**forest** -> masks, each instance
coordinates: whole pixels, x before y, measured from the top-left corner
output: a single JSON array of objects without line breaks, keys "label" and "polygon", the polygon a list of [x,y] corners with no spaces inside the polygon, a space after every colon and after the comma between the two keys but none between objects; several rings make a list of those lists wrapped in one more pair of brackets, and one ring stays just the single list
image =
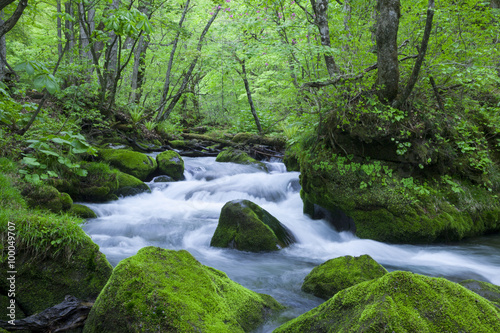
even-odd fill
[{"label": "forest", "polygon": [[[331,269],[342,271],[351,265],[370,266],[371,284],[356,282],[330,293],[317,286],[309,287],[325,304],[277,316],[284,306],[267,295],[246,293],[224,273],[199,263],[196,254],[146,247],[118,262],[105,259],[84,221],[100,218],[97,204],[117,201],[141,193],[155,193],[155,182],[193,181],[184,175],[195,166],[208,169],[212,160],[253,166],[259,172],[273,173],[272,163],[284,162],[287,172],[295,172],[302,212],[312,220],[325,220],[338,232],[350,232],[360,239],[395,244],[464,244],[478,237],[491,237],[492,263],[500,263],[498,238],[500,227],[500,0],[483,1],[463,0],[129,0],[0,0],[0,224],[2,231],[0,305],[15,303],[25,329],[42,330],[82,328],[84,323],[55,311],[53,320],[42,324],[34,315],[59,303],[89,318],[83,332],[134,332],[149,331],[260,332],[307,332],[313,327],[329,333],[327,320],[339,322],[337,330],[372,331],[444,331],[455,325],[468,332],[480,326],[484,332],[500,330],[500,281],[483,276],[481,288],[460,289],[461,300],[478,295],[484,318],[476,323],[475,312],[450,309],[450,323],[431,315],[424,324],[410,313],[392,322],[390,310],[336,312],[331,309],[367,306],[370,298],[349,305],[347,300],[367,292],[374,295],[396,284],[409,295],[416,284],[443,290],[458,288],[426,276],[417,276],[348,260]],[[153,272],[172,269],[184,280],[177,262],[192,266],[192,284],[227,292],[222,302],[203,290],[200,303],[190,300],[174,310],[161,308],[174,320],[166,321],[149,313],[164,300],[147,281],[133,294],[133,277],[144,264]],[[209,245],[254,252],[269,250],[253,248],[260,240],[243,249],[234,240],[219,246],[224,217],[238,218],[251,207],[254,215],[267,222],[275,218],[253,202],[241,204],[231,199],[216,214],[219,224]],[[300,240],[280,218],[272,229],[271,251],[292,246]],[[8,247],[16,248],[17,294],[39,291],[26,299],[10,296],[6,265],[12,262]],[[104,319],[103,309],[122,309],[125,319]],[[43,282],[33,284],[35,262],[43,262]],[[198,310],[218,303],[220,315]],[[70,275],[83,282],[84,288],[67,284]],[[9,328],[5,315],[0,313],[0,330]],[[317,279],[333,278],[316,266]],[[96,301],[93,310],[82,300]],[[314,324],[316,315],[329,318]],[[166,258],[161,269],[155,258]],[[147,301],[139,301],[141,293],[147,293]],[[246,310],[236,309],[238,298]],[[482,300],[492,293],[497,298]],[[66,293],[77,298],[65,300]]]}]

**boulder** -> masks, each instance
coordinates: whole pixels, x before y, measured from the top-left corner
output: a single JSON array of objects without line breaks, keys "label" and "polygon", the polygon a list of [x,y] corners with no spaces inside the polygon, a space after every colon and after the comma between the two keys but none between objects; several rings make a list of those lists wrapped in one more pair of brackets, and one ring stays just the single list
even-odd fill
[{"label": "boulder", "polygon": [[232,248],[244,251],[256,252],[265,251],[275,251],[287,246],[295,242],[295,238],[289,229],[278,221],[274,216],[251,201],[245,200],[234,200],[225,204],[221,211],[218,225],[212,238],[210,245],[215,247]]},{"label": "boulder", "polygon": [[70,209],[69,212],[78,217],[86,219],[92,218],[96,218],[97,216],[95,212],[93,210],[86,206],[81,204],[73,204]]},{"label": "boulder", "polygon": [[175,151],[169,150],[170,151],[165,151],[161,153],[156,156],[156,160],[158,165],[159,172],[164,175],[170,176],[175,180],[179,180],[183,179],[184,167],[184,162],[179,154]]},{"label": "boulder", "polygon": [[[100,253],[98,247],[80,227],[81,220],[49,213],[7,211],[4,219],[0,217],[0,230],[7,230],[7,225],[15,225],[16,231],[16,247],[15,268],[17,272],[15,278],[16,302],[27,317],[36,313],[53,306],[63,301],[66,295],[72,295],[83,300],[95,299],[106,283],[112,272],[112,268],[104,255]],[[0,273],[0,291],[9,291],[8,271],[3,269]],[[2,256],[0,263],[1,267],[7,267],[7,256]]]},{"label": "boulder", "polygon": [[217,155],[216,160],[218,162],[230,162],[239,164],[252,165],[256,166],[264,171],[267,171],[267,168],[265,164],[252,158],[246,153],[240,150],[231,147],[224,150]]},{"label": "boulder", "polygon": [[249,332],[261,324],[271,313],[283,307],[270,296],[253,292],[230,280],[225,273],[201,264],[186,250],[177,251],[145,246],[135,255],[121,261],[115,268],[109,281],[97,299],[89,315],[84,329],[84,333],[103,332],[113,333],[132,332]]},{"label": "boulder", "polygon": [[363,255],[358,257],[346,256],[336,258],[329,260],[313,269],[305,278],[302,287],[303,291],[324,299],[328,299],[340,291],[347,288],[362,282],[378,278],[386,274],[387,270],[368,255]]},{"label": "boulder", "polygon": [[492,284],[487,282],[470,279],[463,281],[459,282],[459,284],[472,291],[491,301],[496,307],[500,308],[500,286]]},{"label": "boulder", "polygon": [[443,278],[433,278],[407,272],[395,271],[376,279],[360,283],[337,293],[323,304],[288,322],[276,329],[274,333],[295,332],[430,332],[500,332],[500,313],[489,301],[456,283],[451,282]]},{"label": "boulder", "polygon": [[116,171],[118,183],[118,188],[114,192],[115,195],[122,196],[130,196],[145,192],[151,192],[150,188],[144,182],[137,178],[131,175],[118,171]]},{"label": "boulder", "polygon": [[106,162],[115,167],[121,171],[131,175],[143,181],[147,180],[150,175],[157,169],[157,164],[155,159],[150,156],[138,152],[121,149],[100,149],[98,154],[101,160]]},{"label": "boulder", "polygon": [[65,193],[60,193],[55,187],[48,185],[35,185],[27,184],[23,189],[22,193],[26,200],[27,204],[31,207],[36,207],[40,208],[47,209],[55,213],[66,211],[70,209],[73,202],[69,194]]}]

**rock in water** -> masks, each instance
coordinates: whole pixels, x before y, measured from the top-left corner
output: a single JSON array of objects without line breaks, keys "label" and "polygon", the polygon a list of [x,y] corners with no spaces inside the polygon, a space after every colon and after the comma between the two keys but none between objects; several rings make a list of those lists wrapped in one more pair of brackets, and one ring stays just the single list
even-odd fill
[{"label": "rock in water", "polygon": [[184,167],[184,162],[179,154],[175,151],[169,150],[170,151],[165,151],[157,155],[156,159],[158,166],[159,171],[164,175],[170,176],[175,180],[179,180],[183,179]]},{"label": "rock in water", "polygon": [[240,150],[236,149],[230,147],[219,153],[216,158],[216,162],[230,162],[240,164],[249,165],[253,165],[263,170],[263,171],[267,171],[267,168],[265,164],[259,161],[258,161],[251,157],[246,153]]},{"label": "rock in water", "polygon": [[368,255],[363,255],[358,257],[344,256],[329,260],[313,269],[306,277],[302,286],[302,290],[324,299],[328,299],[343,289],[350,287],[359,283],[381,277],[387,273],[387,270]]},{"label": "rock in water", "polygon": [[244,251],[256,252],[265,251],[274,251],[287,246],[295,242],[295,238],[289,229],[278,221],[274,216],[251,201],[245,200],[234,200],[225,204],[221,212],[218,225],[212,238],[210,245],[216,247],[225,247],[232,248]]},{"label": "rock in water", "polygon": [[155,159],[147,155],[138,152],[119,149],[101,149],[99,152],[99,157],[104,161],[115,167],[121,171],[131,175],[143,181],[147,180],[150,175],[157,169],[157,163]]},{"label": "rock in water", "polygon": [[296,332],[437,332],[500,332],[500,313],[493,304],[479,295],[457,284],[443,278],[433,278],[407,272],[395,271],[373,280],[363,282],[341,291],[321,305],[286,323],[274,331],[275,333]]},{"label": "rock in water", "polygon": [[89,315],[84,329],[84,333],[102,332],[115,333],[150,332],[206,332],[223,333],[248,332],[256,328],[273,312],[283,307],[270,296],[256,293],[230,280],[225,273],[201,264],[186,250],[176,251],[152,247],[141,248],[136,255],[123,260],[116,266],[110,279],[96,301]]}]

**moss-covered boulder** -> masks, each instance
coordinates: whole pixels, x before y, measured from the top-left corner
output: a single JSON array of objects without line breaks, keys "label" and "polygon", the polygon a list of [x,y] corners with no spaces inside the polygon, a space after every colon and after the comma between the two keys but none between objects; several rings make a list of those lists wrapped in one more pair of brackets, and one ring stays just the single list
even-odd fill
[{"label": "moss-covered boulder", "polygon": [[144,182],[137,178],[131,175],[118,171],[116,171],[117,178],[118,182],[118,188],[114,192],[115,195],[122,196],[129,196],[134,195],[145,192],[150,192],[150,188]]},{"label": "moss-covered boulder", "polygon": [[171,177],[175,180],[179,180],[183,179],[184,167],[184,162],[180,155],[176,151],[168,150],[170,151],[165,151],[161,153],[156,156],[156,160],[158,165],[158,168],[160,173]]},{"label": "moss-covered boulder", "polygon": [[267,168],[265,164],[259,161],[258,161],[251,157],[246,153],[240,150],[231,147],[224,150],[217,155],[216,160],[218,162],[229,162],[248,165],[253,165],[267,172]]},{"label": "moss-covered boulder", "polygon": [[216,247],[231,248],[249,252],[272,251],[278,250],[295,242],[295,238],[289,229],[278,221],[274,216],[251,201],[245,200],[233,200],[224,205],[221,211],[218,225],[212,238],[210,245]]},{"label": "moss-covered boulder", "polygon": [[492,284],[487,282],[470,279],[459,282],[459,284],[472,291],[491,301],[494,305],[500,308],[500,286]]},{"label": "moss-covered boulder", "polygon": [[81,218],[87,219],[92,218],[96,218],[97,216],[95,212],[93,210],[86,206],[81,204],[73,204],[70,209],[69,212],[74,215]]},{"label": "moss-covered boulder", "polygon": [[22,193],[25,197],[27,202],[30,207],[35,207],[47,209],[55,213],[66,211],[70,209],[73,202],[69,194],[65,193],[60,193],[55,187],[48,185],[39,185],[35,186],[30,184],[26,184],[23,189]]},{"label": "moss-covered boulder", "polygon": [[133,256],[123,260],[116,266],[110,279],[96,301],[89,315],[84,329],[84,333],[103,332],[209,332],[220,333],[249,332],[261,324],[268,316],[282,307],[272,297],[251,291],[230,280],[225,273],[201,264],[186,250],[176,251],[146,246]]},{"label": "moss-covered boulder", "polygon": [[[16,281],[16,302],[24,312],[28,316],[62,302],[66,295],[72,295],[83,300],[96,298],[106,283],[112,271],[112,267],[98,248],[80,227],[81,220],[68,215],[63,216],[47,213],[8,210],[0,214],[0,230],[7,230],[8,225],[15,225],[16,235],[16,255],[15,259]],[[1,270],[0,275],[0,291],[8,290],[7,270]],[[7,267],[8,251],[1,251],[2,255],[0,265]],[[1,236],[7,239],[6,235]]]},{"label": "moss-covered boulder", "polygon": [[393,243],[425,243],[441,241],[454,241],[469,237],[500,231],[500,202],[485,186],[471,184],[464,180],[449,178],[420,182],[412,177],[404,176],[404,172],[398,169],[398,164],[372,160],[364,160],[332,154],[330,150],[318,148],[314,153],[304,152],[300,155],[302,195],[305,203],[318,205],[332,212],[333,215],[346,217],[354,222],[357,237]]},{"label": "moss-covered boulder", "polygon": [[120,149],[99,149],[99,158],[104,161],[115,167],[121,171],[131,175],[143,181],[147,180],[149,176],[155,172],[157,168],[156,160],[150,156],[138,152]]},{"label": "moss-covered boulder", "polygon": [[305,278],[302,287],[303,291],[324,299],[328,299],[340,291],[347,288],[362,282],[378,278],[386,274],[387,270],[368,255],[363,255],[358,257],[346,256],[336,258],[329,260],[313,269]]},{"label": "moss-covered boulder", "polygon": [[395,271],[373,280],[363,282],[341,291],[321,305],[279,327],[274,333],[295,332],[432,332],[438,333],[445,332],[500,332],[500,312],[486,299],[457,284],[442,278],[432,278],[408,272]]}]

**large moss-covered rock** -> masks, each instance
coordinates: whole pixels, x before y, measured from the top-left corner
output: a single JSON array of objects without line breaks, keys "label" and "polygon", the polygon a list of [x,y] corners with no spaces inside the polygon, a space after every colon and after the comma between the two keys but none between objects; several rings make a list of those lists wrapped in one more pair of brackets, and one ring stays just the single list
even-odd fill
[{"label": "large moss-covered rock", "polygon": [[150,175],[152,175],[157,168],[157,163],[155,159],[150,156],[138,152],[119,149],[101,149],[99,152],[99,157],[104,161],[115,167],[121,171],[131,175],[143,181],[147,180]]},{"label": "large moss-covered rock", "polygon": [[145,192],[150,192],[150,188],[144,182],[137,178],[131,175],[118,171],[116,171],[117,178],[118,182],[118,188],[114,192],[115,195],[122,196],[129,196],[134,195]]},{"label": "large moss-covered rock", "polygon": [[170,151],[165,151],[157,155],[156,159],[160,173],[171,177],[175,180],[180,180],[183,178],[184,168],[184,162],[180,155],[176,151],[168,150]]},{"label": "large moss-covered rock", "polygon": [[251,201],[245,200],[234,200],[225,204],[221,211],[219,222],[211,241],[211,246],[218,247],[226,247],[246,251],[256,252],[263,251],[273,251],[278,250],[289,245],[296,241],[291,231],[282,224],[272,215]]},{"label": "large moss-covered rock", "polygon": [[176,251],[152,247],[142,248],[135,256],[123,260],[116,266],[110,279],[96,301],[89,315],[84,329],[84,333],[117,332],[207,332],[222,333],[249,332],[262,323],[272,312],[282,307],[270,296],[253,292],[230,280],[225,273],[201,264],[186,250]]},{"label": "large moss-covered rock", "polygon": [[470,279],[459,282],[459,284],[472,291],[491,301],[494,305],[500,308],[500,286],[492,284],[487,282]]},{"label": "large moss-covered rock", "polygon": [[500,312],[486,299],[457,284],[442,278],[432,278],[408,272],[395,271],[373,280],[363,282],[341,291],[321,305],[300,316],[276,329],[275,333],[294,332],[432,332],[438,333],[445,332],[500,332]]},{"label": "large moss-covered rock", "polygon": [[[16,255],[15,259],[16,281],[16,302],[24,312],[28,316],[62,302],[66,295],[72,295],[82,300],[96,298],[106,283],[112,271],[112,267],[98,248],[79,226],[81,220],[65,216],[61,216],[53,214],[24,211],[7,211],[0,215],[0,230],[7,230],[8,225],[15,225],[16,235]],[[7,270],[1,270],[0,275],[0,290],[8,290]],[[2,251],[1,263],[2,267],[7,267],[7,251]]]},{"label": "large moss-covered rock", "polygon": [[70,209],[69,212],[74,215],[81,218],[87,219],[92,218],[96,218],[97,216],[95,212],[93,210],[86,206],[81,204],[73,204]]},{"label": "large moss-covered rock", "polygon": [[357,236],[391,243],[424,243],[457,240],[468,237],[500,231],[500,203],[484,186],[474,185],[458,179],[448,179],[449,182],[438,180],[419,183],[416,179],[404,176],[403,172],[396,172],[396,164],[384,162],[349,159],[318,148],[313,155],[305,152],[300,156],[302,195],[305,203],[316,204],[340,216],[346,216],[354,222]]},{"label": "large moss-covered rock", "polygon": [[346,256],[336,258],[329,260],[313,269],[305,278],[302,286],[302,290],[324,299],[328,299],[343,289],[350,287],[359,283],[381,277],[387,273],[387,270],[368,255],[363,255],[358,257]]},{"label": "large moss-covered rock", "polygon": [[66,193],[60,193],[55,187],[48,185],[40,185],[34,186],[30,184],[26,184],[22,192],[23,196],[25,196],[27,204],[31,207],[37,207],[47,209],[55,213],[66,211],[70,209],[73,202],[70,196]]},{"label": "large moss-covered rock", "polygon": [[267,168],[265,164],[259,161],[258,161],[251,157],[246,153],[240,150],[231,147],[224,150],[217,155],[216,160],[218,162],[229,162],[248,165],[253,165],[267,172]]}]

